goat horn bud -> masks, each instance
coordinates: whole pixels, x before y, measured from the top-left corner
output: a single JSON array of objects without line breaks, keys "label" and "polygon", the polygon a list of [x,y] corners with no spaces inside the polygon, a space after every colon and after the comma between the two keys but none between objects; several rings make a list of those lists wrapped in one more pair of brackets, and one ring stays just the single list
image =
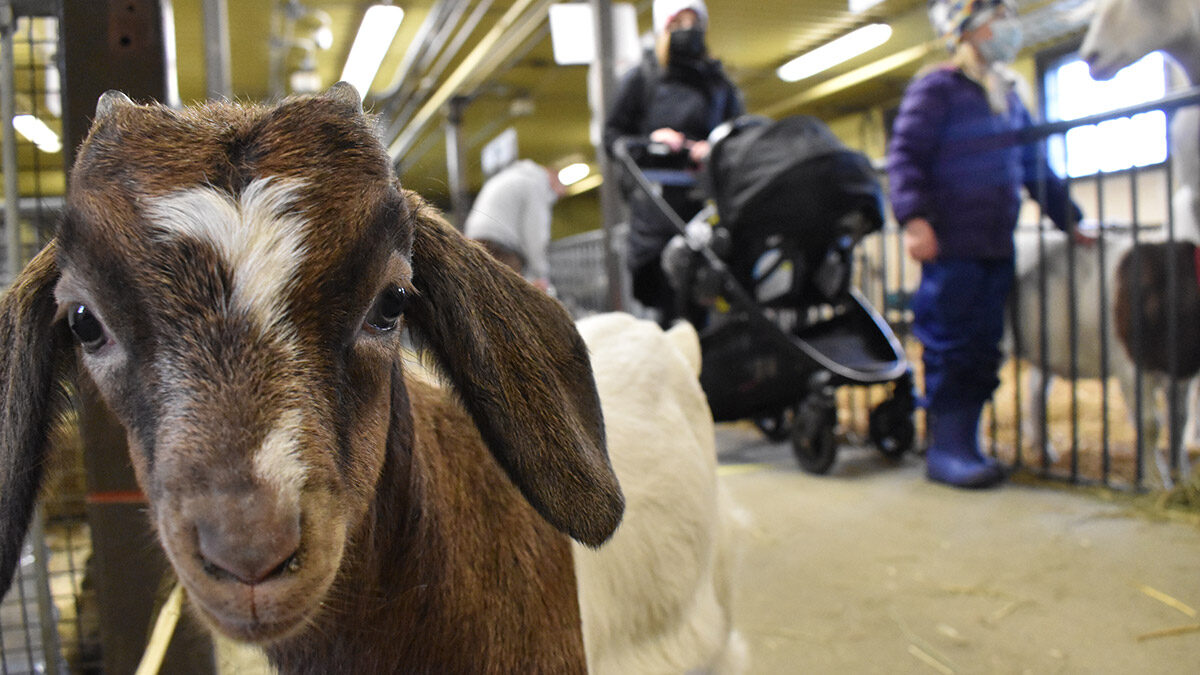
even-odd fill
[{"label": "goat horn bud", "polygon": [[109,115],[119,107],[135,105],[130,98],[123,93],[115,89],[111,89],[104,92],[99,98],[96,107],[96,119],[100,119]]},{"label": "goat horn bud", "polygon": [[326,96],[353,108],[359,113],[363,113],[362,101],[355,87],[351,84],[345,81],[339,81],[331,86],[329,90],[326,92]]}]

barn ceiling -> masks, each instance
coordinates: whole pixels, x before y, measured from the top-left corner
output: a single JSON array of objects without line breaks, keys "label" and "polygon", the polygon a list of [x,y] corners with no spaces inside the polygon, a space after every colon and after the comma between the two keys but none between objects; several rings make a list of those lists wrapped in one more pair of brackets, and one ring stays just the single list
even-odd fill
[{"label": "barn ceiling", "polygon": [[[395,0],[407,13],[365,101],[379,115],[406,183],[437,200],[446,199],[445,102],[452,96],[467,96],[462,125],[469,190],[477,189],[482,180],[480,149],[508,126],[516,129],[520,155],[545,163],[595,157],[589,138],[587,66],[556,66],[545,16],[549,0]],[[847,0],[709,0],[709,46],[744,92],[749,111],[777,117],[802,112],[827,118],[895,103],[907,81],[920,66],[940,54],[924,16],[925,0],[884,0],[861,14],[848,11]],[[267,100],[287,94],[293,72],[312,69],[321,88],[336,81],[369,0],[227,0],[233,98],[241,100]],[[887,21],[895,31],[887,43],[836,68],[798,83],[784,83],[774,70],[790,58],[866,24]],[[204,0],[172,0],[179,93],[184,105],[206,98]],[[1076,8],[1075,25],[1049,29],[1056,35],[1079,28],[1078,5],[1089,5],[1090,0],[1032,0],[1020,3],[1026,13],[1062,6]],[[637,0],[638,27],[643,32],[651,28],[650,0]],[[328,49],[313,48],[312,37],[317,26],[327,26],[333,39]],[[54,162],[43,159],[38,170],[47,172]],[[478,45],[490,42],[494,47],[485,54]],[[24,54],[17,52],[18,70]]]}]

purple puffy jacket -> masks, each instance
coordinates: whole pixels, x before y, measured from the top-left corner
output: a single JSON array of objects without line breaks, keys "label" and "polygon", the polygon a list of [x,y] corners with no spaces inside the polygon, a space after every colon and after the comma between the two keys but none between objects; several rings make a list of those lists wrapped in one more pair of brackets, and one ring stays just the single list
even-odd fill
[{"label": "purple puffy jacket", "polygon": [[1070,199],[1064,182],[1040,159],[1036,145],[1017,145],[1019,131],[1031,125],[1029,113],[1015,92],[1009,92],[1009,112],[1000,114],[991,111],[984,88],[957,69],[947,65],[914,80],[907,89],[894,124],[887,160],[891,204],[897,221],[902,224],[914,217],[928,218],[937,234],[940,258],[995,259],[1014,256],[1012,236],[1021,205],[1022,184],[1059,228],[1066,230],[1083,216]]}]

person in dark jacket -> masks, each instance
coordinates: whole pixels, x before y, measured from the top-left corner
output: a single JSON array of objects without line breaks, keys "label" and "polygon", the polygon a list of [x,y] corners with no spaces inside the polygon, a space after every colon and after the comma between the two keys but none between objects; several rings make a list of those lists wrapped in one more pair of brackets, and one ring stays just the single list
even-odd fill
[{"label": "person in dark jacket", "polygon": [[1022,46],[1020,27],[1012,0],[930,0],[930,19],[953,53],[950,60],[913,80],[905,93],[894,126],[887,160],[892,208],[903,229],[906,252],[922,264],[920,284],[912,300],[914,332],[923,345],[924,378],[928,436],[927,475],[932,480],[962,487],[989,487],[1004,480],[1003,467],[982,453],[977,435],[981,409],[998,384],[1005,304],[1014,280],[1014,233],[1025,187],[1059,228],[1072,232],[1082,216],[1063,182],[1043,161],[1036,146],[1018,144],[1019,133],[1031,124],[1030,114],[1015,90],[1016,76],[1006,67]]},{"label": "person in dark jacket", "polygon": [[[608,114],[604,134],[604,144],[611,154],[614,143],[621,137],[637,137],[665,145],[675,152],[685,152],[693,165],[703,164],[709,153],[707,138],[716,125],[745,113],[739,92],[726,76],[719,62],[710,57],[706,46],[707,8],[702,0],[655,0],[653,10],[656,39],[654,54],[646,53],[644,65],[634,68],[624,77]],[[680,304],[660,265],[662,251],[676,231],[669,220],[656,209],[647,196],[634,189],[629,195],[630,221],[627,263],[632,273],[633,295],[639,302],[658,311],[660,324],[667,327],[679,314]],[[686,222],[702,208],[703,196],[694,185],[663,184],[662,197]],[[686,318],[702,326],[704,312],[691,306]],[[653,161],[643,153],[634,155],[640,165]]]}]

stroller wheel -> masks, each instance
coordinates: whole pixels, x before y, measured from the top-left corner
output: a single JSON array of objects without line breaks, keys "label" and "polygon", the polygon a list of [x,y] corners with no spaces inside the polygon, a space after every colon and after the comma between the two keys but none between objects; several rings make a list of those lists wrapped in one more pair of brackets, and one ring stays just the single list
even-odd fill
[{"label": "stroller wheel", "polygon": [[812,474],[824,474],[828,472],[836,458],[837,442],[835,434],[836,418],[836,409],[831,403],[804,401],[797,410],[791,434],[793,450],[802,469]]},{"label": "stroller wheel", "polygon": [[791,434],[795,419],[795,408],[789,406],[773,413],[755,417],[753,422],[766,438],[774,442],[781,442],[787,440]]},{"label": "stroller wheel", "polygon": [[913,407],[910,401],[905,401],[898,398],[892,398],[881,402],[869,415],[869,436],[871,441],[884,456],[891,460],[898,460],[911,449],[915,438],[915,427],[913,419]]}]

